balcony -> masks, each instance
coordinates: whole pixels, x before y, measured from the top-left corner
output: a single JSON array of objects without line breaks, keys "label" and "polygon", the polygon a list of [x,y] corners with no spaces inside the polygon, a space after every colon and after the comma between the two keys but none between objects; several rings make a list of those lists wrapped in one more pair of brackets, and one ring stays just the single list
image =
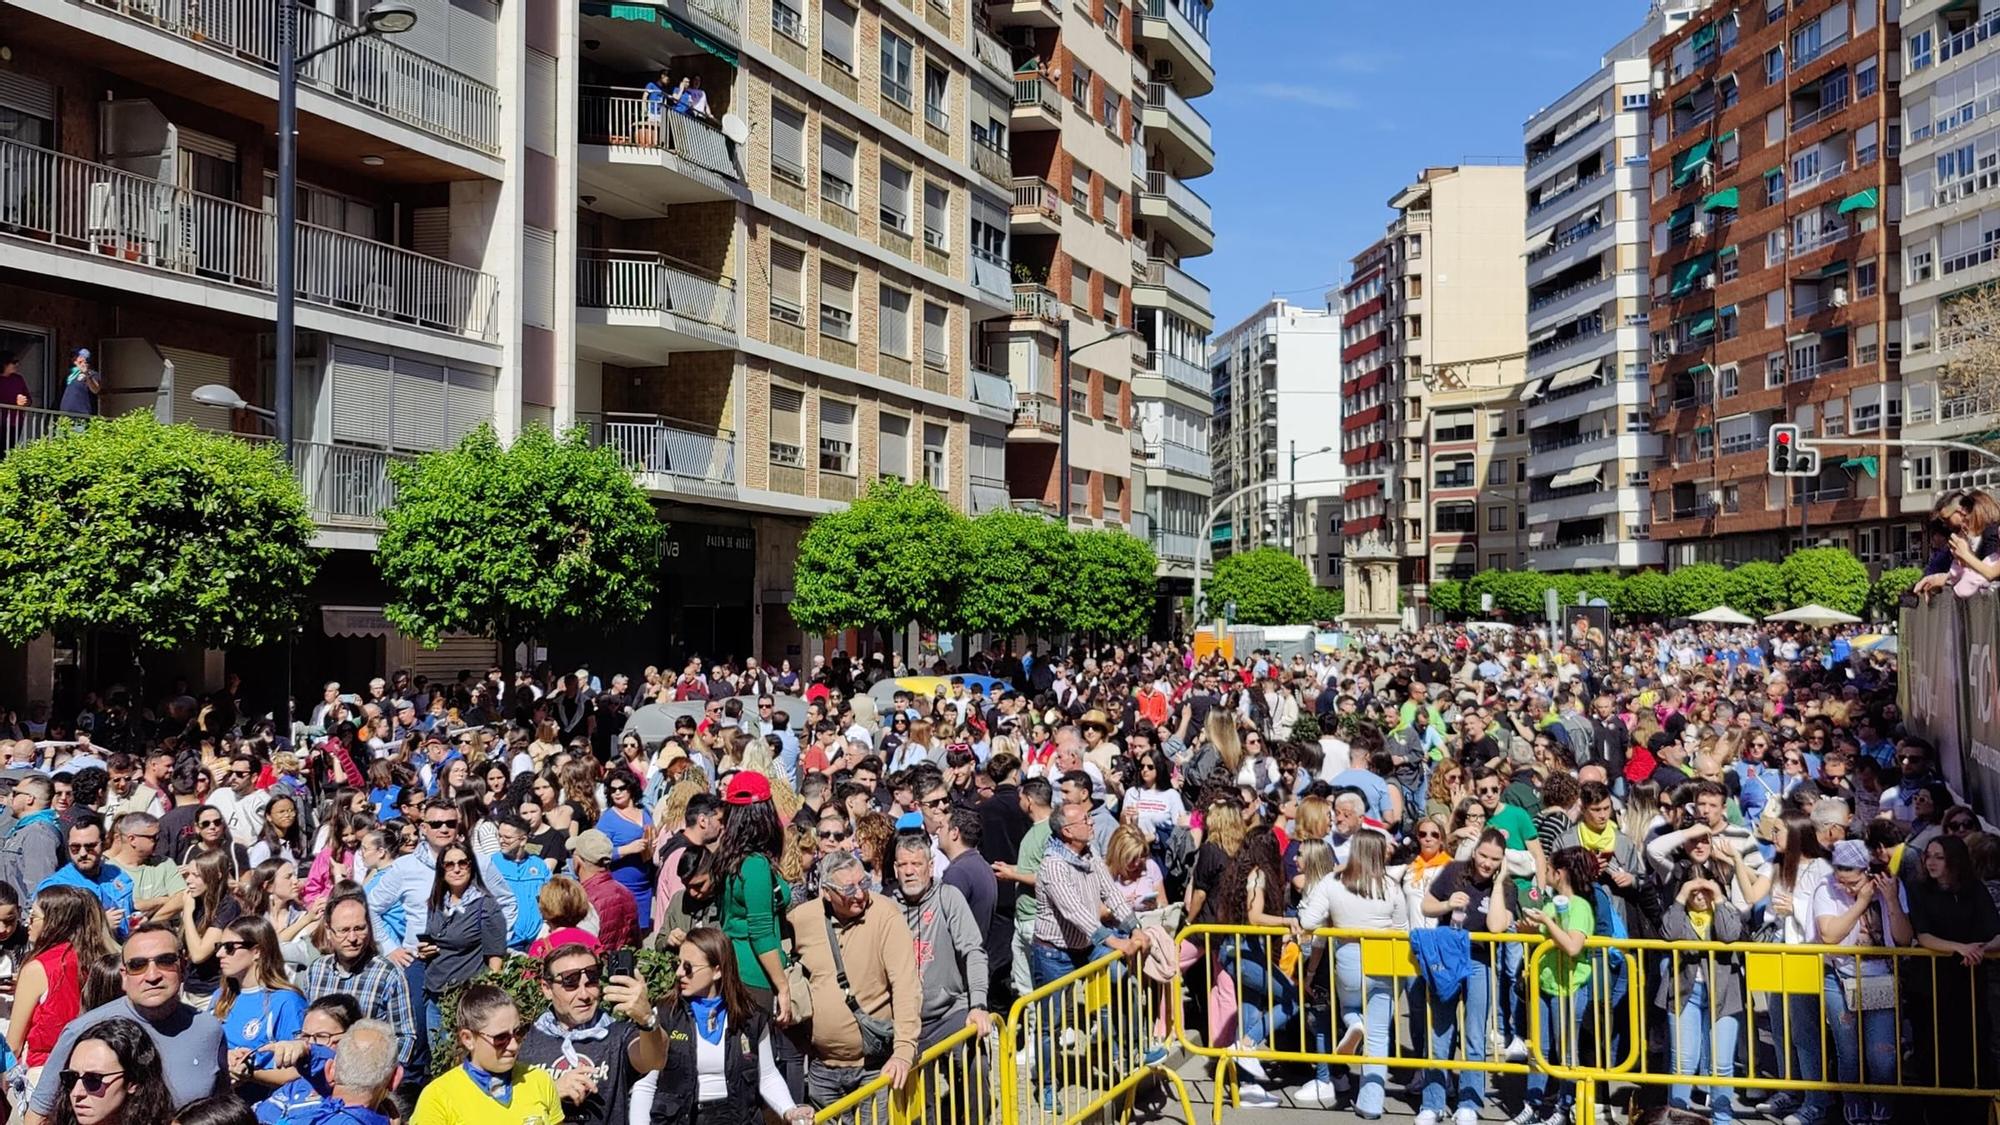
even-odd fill
[{"label": "balcony", "polygon": [[1215,153],[1211,124],[1173,86],[1153,81],[1147,85],[1143,122],[1147,139],[1169,155],[1169,163],[1193,175],[1207,175],[1215,169]]},{"label": "balcony", "polygon": [[391,462],[412,460],[408,454],[359,447],[312,442],[294,442],[294,468],[314,520],[322,525],[381,528],[383,514],[395,499],[395,489],[388,470]]},{"label": "balcony", "polygon": [[1148,56],[1156,63],[1169,61],[1174,80],[1191,95],[1200,96],[1213,91],[1214,73],[1206,31],[1208,12],[1204,0],[1146,0],[1138,6],[1136,36],[1148,49]]},{"label": "balcony", "polygon": [[1056,83],[1053,79],[1039,73],[1017,74],[1013,80],[1013,93],[1011,125],[1016,132],[1048,131],[1060,129],[1063,117],[1063,101]]},{"label": "balcony", "polygon": [[1011,421],[1016,404],[1015,392],[1009,378],[1005,375],[975,366],[970,371],[970,390],[972,400],[980,406],[988,408],[984,413],[1001,421]]},{"label": "balcony", "polygon": [[600,444],[615,451],[642,486],[653,492],[730,499],[736,496],[735,441],[729,432],[703,432],[687,428],[684,423],[655,416],[607,413],[598,436]]},{"label": "balcony", "polygon": [[1160,258],[1150,258],[1141,268],[1135,268],[1133,279],[1133,298],[1136,305],[1168,309],[1193,322],[1205,332],[1213,327],[1210,305],[1210,291],[1206,286],[1172,263]]},{"label": "balcony", "polygon": [[1060,434],[1062,427],[1062,412],[1053,394],[1040,391],[1016,391],[1014,427],[1009,440],[1019,440],[1023,438],[1055,438]]},{"label": "balcony", "polygon": [[[187,304],[224,309],[266,320],[275,317],[275,301],[231,301],[223,290],[270,297],[275,293],[276,217],[260,209],[185,190],[155,179],[0,138],[0,235],[31,248],[9,258],[14,267],[122,289],[144,289]],[[478,270],[332,229],[300,223],[296,235],[297,299],[312,308],[301,310],[301,322],[317,328],[372,335],[380,331],[329,322],[328,316],[354,317],[488,342],[497,342],[497,279]],[[132,276],[128,271],[172,278],[176,284],[158,287]]]},{"label": "balcony", "polygon": [[1004,88],[1011,86],[1015,72],[1011,52],[1002,41],[975,21],[972,36],[973,53],[977,62],[985,69],[986,75]]},{"label": "balcony", "polygon": [[1676,503],[1671,509],[1671,519],[1678,520],[1709,519],[1718,513],[1718,505],[1713,500],[1684,504]]},{"label": "balcony", "polygon": [[1199,540],[1195,535],[1165,531],[1155,528],[1151,540],[1157,557],[1164,561],[1193,564],[1197,556]]},{"label": "balcony", "polygon": [[1601,106],[1593,106],[1561,126],[1553,133],[1549,146],[1527,156],[1526,167],[1531,170],[1545,163],[1563,149],[1568,143],[1589,130],[1603,119]]},{"label": "balcony", "polygon": [[1032,283],[1016,283],[1013,287],[1013,314],[1016,319],[1031,319],[1050,325],[1058,324],[1067,317],[1067,309],[1052,290],[1043,285]]},{"label": "balcony", "polygon": [[[223,104],[221,93],[187,88],[218,81],[267,97],[278,66],[276,17],[280,6],[267,0],[72,0],[67,4],[46,4],[64,24],[96,32],[97,12],[121,16],[116,29],[106,28],[102,37],[140,54],[139,64],[152,69],[151,83],[207,104]],[[355,38],[307,61],[299,70],[303,99],[319,94],[405,128],[491,158],[502,151],[499,93],[491,86],[398,44],[389,35]],[[355,26],[302,3],[298,8],[300,53],[312,51],[353,31]],[[186,73],[158,73],[158,64],[186,50],[169,51],[152,41],[161,35],[195,47],[200,53],[185,61]],[[301,103],[302,111],[324,115],[309,99]]]},{"label": "balcony", "polygon": [[1206,479],[1211,475],[1213,466],[1211,456],[1207,451],[1171,440],[1162,440],[1145,443],[1144,451],[1151,464],[1168,470]]},{"label": "balcony", "polygon": [[1816,229],[1797,236],[1790,252],[1792,257],[1798,257],[1843,241],[1856,235],[1859,231],[1854,224],[1846,221],[1828,222]]},{"label": "balcony", "polygon": [[969,475],[969,486],[972,515],[978,515],[1008,508],[1012,499],[1005,479],[989,477],[974,473]]},{"label": "balcony", "polygon": [[[1597,214],[1563,229],[1549,232],[1545,243],[1531,250],[1526,257],[1530,264],[1553,258],[1614,228],[1607,226]],[[1572,263],[1564,262],[1551,269],[1567,268]]]},{"label": "balcony", "polygon": [[1848,106],[1849,98],[1844,90],[1830,102],[1825,102],[1815,110],[1796,116],[1791,123],[1790,132],[1796,134],[1824,121],[1828,120]]},{"label": "balcony", "polygon": [[997,27],[1023,26],[1045,28],[1055,28],[1061,26],[1062,16],[1061,0],[993,0],[986,5],[988,16]]},{"label": "balcony", "polygon": [[727,350],[736,344],[736,294],[733,282],[653,252],[589,249],[580,251],[576,264],[577,329],[579,349],[592,357],[642,365],[664,364],[676,352]]},{"label": "balcony", "polygon": [[1178,179],[1162,171],[1148,171],[1145,178],[1146,187],[1139,200],[1140,217],[1146,221],[1149,228],[1167,235],[1184,256],[1212,253],[1215,241],[1212,209],[1209,203]]},{"label": "balcony", "polygon": [[1830,183],[1846,172],[1847,168],[1846,160],[1829,162],[1817,172],[1792,181],[1788,190],[1788,198],[1794,198],[1806,191],[1824,184]]},{"label": "balcony", "polygon": [[1816,45],[1798,53],[1791,61],[1791,69],[1794,75],[1801,69],[1826,55],[1847,42],[1848,36],[1845,31],[1826,38]]},{"label": "balcony", "polygon": [[1010,154],[1005,147],[989,143],[974,137],[969,142],[971,162],[976,172],[997,188],[1004,190],[1010,185],[1013,179]]},{"label": "balcony", "polygon": [[1171,354],[1154,350],[1147,353],[1142,363],[1142,368],[1158,375],[1166,382],[1194,393],[1206,399],[1210,396],[1212,379],[1208,370],[1199,364]]},{"label": "balcony", "polygon": [[1555,185],[1545,190],[1538,200],[1528,208],[1528,215],[1533,216],[1541,213],[1561,203],[1572,195],[1604,180],[1611,175],[1611,170],[1607,168],[1586,176],[1582,176],[1567,183]]},{"label": "balcony", "polygon": [[1062,226],[1064,210],[1061,197],[1054,186],[1045,179],[1034,177],[1019,177],[1012,180],[1012,200],[1011,225],[1016,232],[1030,234],[1058,234]]},{"label": "balcony", "polygon": [[649,113],[643,91],[612,88],[585,89],[578,97],[579,190],[598,197],[593,209],[627,220],[667,217],[669,204],[729,200],[739,196],[741,179],[729,144],[715,125],[686,114],[669,113],[657,118]]}]

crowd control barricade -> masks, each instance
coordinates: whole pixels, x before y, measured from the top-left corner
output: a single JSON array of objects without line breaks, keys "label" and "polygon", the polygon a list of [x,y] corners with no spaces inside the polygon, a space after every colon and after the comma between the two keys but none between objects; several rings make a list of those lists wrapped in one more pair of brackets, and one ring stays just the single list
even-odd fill
[{"label": "crowd control barricade", "polygon": [[[1508,1006],[1526,991],[1518,982],[1542,936],[1470,933],[1470,972],[1466,985],[1449,1002],[1434,998],[1416,962],[1408,932],[1326,928],[1307,933],[1287,928],[1198,924],[1185,927],[1178,936],[1182,969],[1171,1006],[1178,1045],[1189,1054],[1217,1059],[1215,1115],[1240,1103],[1241,1061],[1249,1060],[1362,1067],[1362,1082],[1386,1081],[1388,1067],[1429,1072],[1419,1079],[1443,1085],[1447,1107],[1458,1106],[1463,1089],[1475,1089],[1482,1103],[1493,1103],[1485,1084],[1492,1074],[1527,1075],[1531,1067],[1505,1055],[1509,1039],[1527,1037],[1530,1030],[1520,1005]],[[1189,997],[1207,1017],[1198,1042],[1191,1035],[1186,1016]],[[1341,1049],[1350,1029],[1358,1029],[1351,1051]]]},{"label": "crowd control barricade", "polygon": [[1854,1119],[1887,1119],[1883,1098],[1965,1098],[1961,1117],[1968,1122],[1987,1122],[1996,1108],[2000,1078],[1993,1051],[1994,964],[1970,970],[1959,956],[1925,949],[1591,938],[1577,957],[1569,958],[1553,942],[1539,941],[1529,957],[1530,1062],[1555,1080],[1575,1082],[1578,1125],[1590,1125],[1590,1107],[1601,1101],[1606,1082],[1666,1086],[1675,1105],[1740,1101],[1743,1090],[1787,1091]]},{"label": "crowd control barricade", "polygon": [[1154,1075],[1170,1083],[1190,1124],[1194,1110],[1184,1081],[1167,1065],[1164,1037],[1154,1035],[1158,1004],[1171,990],[1167,984],[1148,984],[1136,961],[1113,953],[1028,992],[1013,1003],[1000,1032],[998,1070],[1005,1125],[1077,1125],[1121,1101],[1121,1120],[1128,1119],[1140,1085]]},{"label": "crowd control barricade", "polygon": [[880,1075],[816,1114],[815,1122],[845,1125],[991,1125],[994,1107],[1002,1101],[996,1079],[994,1040],[967,1026],[923,1052],[900,1089],[893,1088],[888,1078]]}]

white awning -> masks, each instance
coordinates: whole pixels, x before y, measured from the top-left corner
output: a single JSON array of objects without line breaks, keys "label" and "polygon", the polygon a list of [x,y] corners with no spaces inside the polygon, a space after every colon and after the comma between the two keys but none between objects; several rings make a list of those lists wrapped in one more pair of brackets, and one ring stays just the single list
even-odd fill
[{"label": "white awning", "polygon": [[1524,253],[1532,253],[1552,243],[1554,239],[1555,227],[1551,226],[1528,237]]},{"label": "white awning", "polygon": [[1558,474],[1550,480],[1549,487],[1553,489],[1569,488],[1589,483],[1596,483],[1601,479],[1603,468],[1601,463],[1570,469]]},{"label": "white awning", "polygon": [[322,606],[323,633],[330,637],[390,636],[395,631],[380,607],[358,606],[330,606]]},{"label": "white awning", "polygon": [[1546,391],[1549,382],[1547,378],[1532,379],[1523,395],[1524,401],[1531,401],[1540,397]]},{"label": "white awning", "polygon": [[1530,346],[1536,345],[1555,337],[1559,330],[1559,326],[1545,329],[1530,336],[1528,342]]},{"label": "white awning", "polygon": [[1547,390],[1553,392],[1580,385],[1601,378],[1604,368],[1605,360],[1601,359],[1578,365],[1557,373],[1549,382]]}]

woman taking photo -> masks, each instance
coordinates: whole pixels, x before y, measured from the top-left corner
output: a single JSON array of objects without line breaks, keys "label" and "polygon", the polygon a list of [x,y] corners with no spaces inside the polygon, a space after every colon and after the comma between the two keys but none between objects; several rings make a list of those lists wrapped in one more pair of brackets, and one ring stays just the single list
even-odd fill
[{"label": "woman taking photo", "polygon": [[55,1125],[152,1125],[172,1119],[174,1106],[163,1075],[161,1057],[150,1035],[137,1022],[120,1017],[97,1024],[75,1043],[63,1074],[64,1081],[52,1119]]},{"label": "woman taking photo", "polygon": [[507,951],[508,926],[501,906],[487,891],[472,851],[462,843],[454,843],[439,852],[424,930],[418,938],[417,956],[426,962],[423,986],[427,1028],[443,1028],[440,997],[487,969],[499,971]]},{"label": "woman taking photo", "polygon": [[215,948],[223,979],[214,1006],[214,1015],[222,1022],[231,1078],[239,1083],[239,1093],[250,1101],[257,1101],[296,1075],[287,1070],[258,1070],[255,1056],[269,1044],[298,1038],[307,1003],[302,993],[290,982],[274,928],[265,918],[250,914],[231,923]]},{"label": "woman taking photo", "polygon": [[610,873],[617,882],[632,894],[637,904],[639,918],[650,923],[655,875],[653,865],[653,823],[651,813],[644,808],[640,798],[640,784],[627,769],[613,767],[604,785],[608,805],[594,826],[608,837],[613,847]]},{"label": "woman taking photo", "polygon": [[66,1026],[81,1013],[83,973],[100,958],[119,949],[95,893],[82,888],[59,885],[46,888],[36,898],[28,919],[29,956],[18,971],[6,1038],[9,1051],[27,1067],[27,1088],[32,1090],[38,1082],[40,1071]]},{"label": "woman taking photo", "polygon": [[244,913],[241,897],[231,893],[227,854],[212,851],[193,858],[180,869],[187,888],[179,917],[187,956],[183,985],[184,998],[198,1009],[207,1011],[220,987],[221,973],[215,945],[226,937],[227,928]]},{"label": "woman taking photo", "polygon": [[248,846],[248,858],[253,867],[275,858],[287,861],[295,872],[308,852],[303,829],[299,822],[297,799],[281,792],[271,798],[264,811],[264,823],[256,839]]},{"label": "woman taking photo", "polygon": [[794,1022],[777,920],[787,904],[781,900],[774,864],[783,844],[781,828],[770,799],[769,783],[760,773],[740,772],[731,777],[722,799],[727,807],[722,838],[717,842],[715,868],[722,885],[720,908],[721,930],[730,939],[740,978],[762,1010],[774,1011],[780,1027]]},{"label": "woman taking photo", "polygon": [[673,996],[661,1008],[661,1022],[667,1032],[667,1056],[652,1100],[652,1125],[691,1125],[705,1121],[755,1121],[758,1117],[755,1106],[759,1102],[790,1125],[810,1125],[813,1109],[796,1103],[778,1066],[768,1018],[739,978],[729,940],[716,928],[702,926],[690,932],[679,947],[678,978]]},{"label": "woman taking photo", "polygon": [[[1389,845],[1386,835],[1363,829],[1351,840],[1348,864],[1335,872],[1331,848],[1318,838],[1303,843],[1300,864],[1310,884],[1299,909],[1298,926],[1308,932],[1323,928],[1381,931],[1409,931],[1408,899],[1388,874]],[[1340,941],[1334,951],[1334,982],[1343,1033],[1334,1053],[1383,1058],[1389,1056],[1395,1007],[1391,978],[1363,975],[1363,941]],[[1353,1111],[1365,1121],[1382,1117],[1388,1066],[1371,1064],[1362,1067],[1362,1082]],[[1300,1103],[1331,1108],[1338,1096],[1330,1071],[1322,1067],[1314,1080],[1294,1095]],[[1315,1030],[1314,1051],[1323,1051],[1329,1035],[1322,1022]],[[1308,976],[1309,985],[1324,980],[1322,968]]]},{"label": "woman taking photo", "polygon": [[294,867],[282,859],[269,859],[260,864],[246,877],[240,898],[244,914],[264,916],[277,932],[287,963],[303,967],[318,957],[309,940],[323,915],[323,907],[305,908],[301,898],[302,884]]},{"label": "woman taking photo", "polygon": [[[1836,1059],[1835,1083],[1892,1084],[1896,1081],[1898,1049],[1895,967],[1891,958],[1831,954],[1825,955],[1824,1016]],[[1900,947],[1911,943],[1913,934],[1898,880],[1887,872],[1871,875],[1868,845],[1858,840],[1842,840],[1832,851],[1832,876],[1817,889],[1813,903],[1817,944],[1865,948]],[[1843,1093],[1843,1114],[1847,1125],[1869,1125],[1890,1120],[1892,1105],[1887,1099],[1871,1093]]]}]

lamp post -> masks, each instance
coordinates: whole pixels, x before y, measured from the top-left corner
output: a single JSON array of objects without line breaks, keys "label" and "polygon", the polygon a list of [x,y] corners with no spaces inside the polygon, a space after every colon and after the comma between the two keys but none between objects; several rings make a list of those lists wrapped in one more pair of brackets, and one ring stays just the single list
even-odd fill
[{"label": "lamp post", "polygon": [[1103,337],[1072,348],[1069,343],[1070,335],[1070,319],[1066,317],[1061,321],[1060,334],[1059,408],[1061,421],[1059,433],[1059,517],[1066,526],[1069,519],[1071,482],[1070,461],[1071,412],[1069,403],[1072,374],[1072,360],[1075,355],[1091,347],[1135,334],[1135,329],[1128,327],[1118,328]]},{"label": "lamp post", "polygon": [[1303,453],[1297,451],[1295,439],[1289,443],[1289,460],[1287,480],[1291,484],[1287,500],[1288,548],[1296,549],[1296,507],[1297,501],[1296,478],[1296,467],[1299,462],[1319,455],[1336,451],[1334,447],[1329,445]]},{"label": "lamp post", "polygon": [[414,7],[399,0],[381,0],[363,14],[361,26],[301,55],[297,54],[300,0],[280,0],[277,6],[278,104],[278,176],[276,211],[275,317],[273,427],[280,454],[289,465],[293,458],[295,328],[296,210],[297,175],[296,106],[299,67],[322,54],[364,37],[404,33],[415,26],[418,16]]},{"label": "lamp post", "polygon": [[[1252,493],[1299,483],[1286,481],[1262,481],[1243,487],[1211,505],[1200,536],[1197,541],[1194,565],[1194,586],[1193,599],[1197,614],[1201,611],[1201,595],[1203,583],[1203,553],[1211,553],[1212,532],[1217,515],[1240,499]],[[1370,481],[1386,482],[1390,477],[1383,473],[1342,474],[1338,476],[1304,481],[1310,485],[1347,485]]]}]

